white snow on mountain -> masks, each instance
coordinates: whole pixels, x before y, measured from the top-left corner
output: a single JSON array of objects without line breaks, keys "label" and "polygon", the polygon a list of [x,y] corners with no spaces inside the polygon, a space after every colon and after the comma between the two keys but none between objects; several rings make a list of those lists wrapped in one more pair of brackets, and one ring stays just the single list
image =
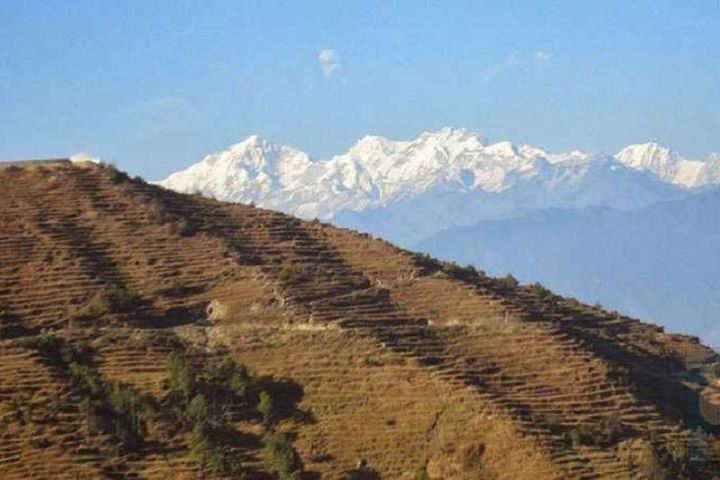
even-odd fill
[{"label": "white snow on mountain", "polygon": [[[461,129],[447,127],[434,132],[426,132],[411,141],[395,141],[379,136],[366,136],[353,145],[347,152],[324,160],[315,160],[296,148],[275,145],[256,134],[218,153],[210,155],[185,170],[173,174],[158,184],[185,193],[197,192],[222,200],[255,204],[309,218],[331,219],[343,211],[361,211],[380,208],[437,191],[490,196],[492,204],[505,197],[515,205],[522,203],[532,208],[561,205],[566,207],[596,205],[623,208],[640,207],[669,197],[663,185],[691,188],[720,182],[720,156],[714,156],[706,160],[690,160],[654,143],[631,145],[620,151],[615,157],[578,151],[563,153],[549,153],[539,148],[505,142],[486,144],[476,135]],[[505,210],[496,206],[494,212]]]},{"label": "white snow on mountain", "polygon": [[720,167],[717,155],[712,156],[706,160],[692,160],[684,158],[675,152],[654,142],[629,145],[616,154],[616,158],[625,165],[638,170],[651,172],[663,181],[689,188],[694,188],[716,183],[720,183]]},{"label": "white snow on mountain", "polygon": [[99,158],[86,153],[78,153],[70,157],[70,161],[74,163],[94,163],[98,164],[103,162],[103,160]]}]

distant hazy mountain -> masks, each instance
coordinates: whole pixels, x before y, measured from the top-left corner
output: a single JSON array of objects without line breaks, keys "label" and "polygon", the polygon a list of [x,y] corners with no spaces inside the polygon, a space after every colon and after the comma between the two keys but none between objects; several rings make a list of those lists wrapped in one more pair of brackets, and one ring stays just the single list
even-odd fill
[{"label": "distant hazy mountain", "polygon": [[489,272],[500,275],[509,272],[527,282],[539,281],[557,291],[641,317],[659,322],[673,330],[698,334],[716,347],[720,347],[720,215],[720,191],[714,191],[631,211],[620,211],[604,208],[593,208],[581,210],[548,210],[513,219],[480,222],[474,227],[450,229],[421,243],[420,249],[442,258],[479,265]]}]

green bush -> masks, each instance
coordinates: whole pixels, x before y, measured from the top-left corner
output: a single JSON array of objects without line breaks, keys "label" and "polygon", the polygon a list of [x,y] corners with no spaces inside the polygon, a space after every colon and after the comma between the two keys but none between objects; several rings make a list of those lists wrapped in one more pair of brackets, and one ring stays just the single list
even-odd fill
[{"label": "green bush", "polygon": [[166,368],[168,377],[168,386],[171,391],[179,393],[186,399],[190,399],[195,393],[197,385],[197,373],[193,367],[184,357],[173,351],[168,357],[166,364]]},{"label": "green bush", "polygon": [[83,397],[80,407],[86,416],[89,432],[94,433],[102,433],[112,435],[115,440],[123,447],[130,450],[137,448],[141,443],[146,430],[146,419],[152,416],[153,406],[129,386],[115,382],[111,383],[106,382],[88,365],[72,361],[68,366],[68,372],[73,381],[74,387]]},{"label": "green bush", "polygon": [[449,276],[454,277],[459,276],[462,272],[462,267],[453,262],[447,262],[442,264],[442,271]]},{"label": "green bush", "polygon": [[273,470],[278,476],[280,480],[299,480],[302,474],[303,466],[299,456],[286,435],[278,432],[268,432],[263,437],[263,443],[265,447],[266,460],[269,468]]},{"label": "green bush", "polygon": [[194,235],[197,231],[197,228],[185,219],[180,219],[170,224],[170,228],[171,232],[182,237],[186,237]]},{"label": "green bush", "polygon": [[196,424],[193,428],[190,437],[190,456],[203,468],[205,467],[207,458],[208,458],[210,453],[213,449],[213,446],[210,440],[209,426],[204,424]]},{"label": "green bush", "polygon": [[608,447],[618,442],[626,434],[626,430],[621,421],[619,415],[612,415],[596,423],[578,425],[570,430],[569,435],[569,439],[572,444],[577,445]]},{"label": "green bush", "polygon": [[251,377],[246,367],[233,361],[231,358],[225,357],[221,361],[211,363],[205,370],[203,377],[206,384],[212,389],[214,393],[227,394],[237,396],[240,400],[245,400],[247,396],[247,390],[251,381]]},{"label": "green bush", "polygon": [[410,254],[412,260],[415,265],[429,271],[433,271],[441,268],[441,263],[437,260],[426,254],[414,252]]},{"label": "green bush", "polygon": [[568,297],[564,299],[566,300],[564,301],[568,304],[567,305],[573,308],[578,308],[582,307],[582,303],[577,299],[573,297]]},{"label": "green bush", "polygon": [[125,446],[135,446],[139,443],[146,431],[146,421],[155,416],[154,407],[151,402],[144,398],[134,389],[126,385],[119,383],[112,383],[107,390],[106,395],[108,404],[113,413],[116,435]]},{"label": "green bush", "polygon": [[80,387],[91,395],[103,395],[105,386],[102,380],[89,366],[75,362],[71,362],[68,367],[69,372],[76,385]]},{"label": "green bush", "polygon": [[540,283],[537,282],[529,286],[531,292],[536,296],[542,299],[546,299],[555,296],[552,292]]},{"label": "green bush", "polygon": [[94,294],[83,307],[76,312],[75,316],[81,318],[98,318],[108,314],[119,313],[127,313],[132,311],[138,307],[142,302],[141,297],[127,288],[120,286],[110,286]]},{"label": "green bush", "polygon": [[422,468],[418,470],[417,469],[415,476],[415,480],[430,480],[430,478],[427,472],[426,468]]},{"label": "green bush", "polygon": [[95,434],[104,433],[104,429],[106,428],[107,424],[106,420],[101,416],[96,404],[90,397],[84,397],[79,404],[80,412],[84,415],[88,430],[91,435]]},{"label": "green bush", "polygon": [[270,423],[274,417],[275,413],[275,407],[274,402],[271,395],[266,391],[262,391],[259,396],[259,400],[257,406],[257,410],[262,416],[265,423]]},{"label": "green bush", "polygon": [[482,275],[471,265],[461,266],[453,262],[447,262],[442,264],[442,271],[450,277],[457,279],[468,281],[476,280]]},{"label": "green bush", "polygon": [[304,268],[300,266],[293,264],[289,264],[282,267],[278,272],[277,276],[280,281],[286,283],[297,283],[308,280],[311,276],[309,272]]},{"label": "green bush", "polygon": [[242,370],[234,371],[230,379],[229,385],[233,393],[243,399],[247,399],[247,391],[252,379],[243,365]]},{"label": "green bush", "polygon": [[242,478],[241,465],[232,449],[223,444],[227,431],[233,428],[227,417],[234,409],[228,408],[240,402],[246,402],[246,389],[250,386],[252,379],[246,368],[227,357],[202,364],[193,365],[185,355],[174,351],[168,357],[166,362],[168,394],[162,402],[170,417],[170,422],[190,431],[189,448],[191,457],[204,471],[223,478]]},{"label": "green bush", "polygon": [[74,347],[62,338],[51,332],[44,332],[35,337],[28,337],[22,341],[22,344],[28,348],[33,348],[48,362],[54,366],[59,366],[66,370],[72,362],[84,363],[90,351],[85,347]]},{"label": "green bush", "polygon": [[27,340],[26,342],[28,347],[35,348],[43,357],[51,357],[56,359],[60,359],[63,349],[64,351],[65,344],[64,340],[52,333],[43,332],[38,336]]},{"label": "green bush", "polygon": [[107,176],[111,183],[116,184],[124,182],[130,180],[129,176],[124,172],[119,170],[113,165],[109,163],[103,163],[101,164],[105,171]]},{"label": "green bush", "polygon": [[197,394],[190,402],[185,412],[185,420],[191,425],[204,425],[208,424],[212,415],[208,404],[205,398],[202,394]]},{"label": "green bush", "polygon": [[190,456],[202,469],[210,472],[217,476],[237,478],[241,472],[241,465],[239,461],[230,449],[220,444],[217,440],[218,435],[211,425],[206,423],[196,423],[193,428],[190,437]]},{"label": "green bush", "polygon": [[519,284],[518,280],[512,275],[508,273],[505,277],[501,277],[497,278],[497,282],[502,286],[504,287],[513,289],[517,287]]}]

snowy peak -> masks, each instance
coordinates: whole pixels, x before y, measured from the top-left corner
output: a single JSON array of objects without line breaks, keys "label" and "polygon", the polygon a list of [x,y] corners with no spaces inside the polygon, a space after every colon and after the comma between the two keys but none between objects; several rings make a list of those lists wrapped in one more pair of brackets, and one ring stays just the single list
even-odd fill
[{"label": "snowy peak", "polygon": [[662,180],[674,184],[689,188],[699,187],[711,184],[720,183],[720,174],[717,170],[712,156],[707,160],[692,160],[684,158],[675,152],[654,142],[635,144],[626,147],[616,154],[616,158],[628,167],[638,170],[650,172]]},{"label": "snowy peak", "polygon": [[616,158],[626,165],[639,170],[650,170],[655,171],[674,166],[680,158],[675,152],[654,142],[641,143],[629,145],[616,154]]},{"label": "snowy peak", "polygon": [[287,162],[298,163],[309,163],[309,159],[305,153],[287,146],[278,146],[258,135],[252,135],[243,141],[231,146],[224,152],[206,157],[203,161],[211,165],[231,165],[256,169],[258,172],[263,171],[269,174],[273,174]]},{"label": "snowy peak", "polygon": [[159,184],[169,188],[188,193],[197,192],[219,199],[244,202],[257,201],[284,188],[294,181],[312,162],[305,153],[290,147],[276,145],[257,135],[253,135],[221,152],[207,156],[187,169],[171,175]]},{"label": "snowy peak", "polygon": [[679,173],[681,161],[685,161],[678,154],[654,142],[649,142],[645,143],[635,144],[626,147],[616,154],[616,158],[625,165],[631,168],[642,171],[648,171],[671,183],[675,183]]}]

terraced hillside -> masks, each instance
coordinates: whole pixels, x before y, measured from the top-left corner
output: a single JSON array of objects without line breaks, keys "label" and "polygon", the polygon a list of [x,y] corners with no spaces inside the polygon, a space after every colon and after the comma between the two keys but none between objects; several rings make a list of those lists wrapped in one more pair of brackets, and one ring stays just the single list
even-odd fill
[{"label": "terraced hillside", "polygon": [[[557,296],[539,286],[518,286],[512,278],[494,279],[472,269],[440,263],[357,233],[314,222],[305,222],[274,212],[165,191],[102,165],[61,163],[0,167],[0,461],[1,479],[80,478],[194,478],[577,479],[712,478],[720,473],[710,418],[700,414],[700,395],[717,388],[718,356],[692,338],[664,333],[661,328]],[[715,408],[705,400],[703,413]]]}]

